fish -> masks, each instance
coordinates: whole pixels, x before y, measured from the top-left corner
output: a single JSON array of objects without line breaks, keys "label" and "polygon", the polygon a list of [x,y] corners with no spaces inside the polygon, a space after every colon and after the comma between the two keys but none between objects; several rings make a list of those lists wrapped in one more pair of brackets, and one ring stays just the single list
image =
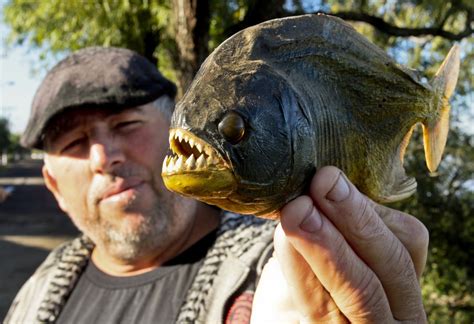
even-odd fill
[{"label": "fish", "polygon": [[169,133],[170,153],[163,162],[162,177],[167,188],[178,193],[233,212],[273,219],[279,217],[278,211],[289,201],[306,192],[313,175],[321,166],[332,165],[338,167],[360,191],[376,202],[387,203],[402,200],[416,192],[416,180],[406,174],[402,161],[415,125],[422,124],[426,164],[430,172],[434,172],[440,163],[449,128],[449,99],[454,91],[459,73],[460,51],[457,43],[453,46],[434,77],[429,81],[419,72],[400,65],[384,51],[372,43],[344,20],[328,15],[303,15],[271,20],[243,30],[227,39],[206,58],[185,94],[178,102],[173,113]]}]

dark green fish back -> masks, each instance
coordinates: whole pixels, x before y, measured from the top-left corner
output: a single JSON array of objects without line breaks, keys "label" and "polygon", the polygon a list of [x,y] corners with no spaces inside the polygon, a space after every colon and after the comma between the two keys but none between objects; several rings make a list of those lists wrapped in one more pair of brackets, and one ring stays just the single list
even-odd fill
[{"label": "dark green fish back", "polygon": [[[305,15],[272,20],[241,31],[224,42],[205,61],[185,95],[177,105],[172,118],[172,127],[186,131],[208,144],[226,160],[233,178],[225,195],[215,191],[213,198],[200,197],[197,188],[193,195],[206,201],[234,211],[263,215],[271,213],[304,191],[316,168],[331,164],[340,168],[361,191],[376,201],[387,202],[403,199],[415,192],[416,181],[406,176],[403,166],[403,154],[415,124],[423,124],[425,151],[428,169],[432,172],[438,166],[446,140],[449,124],[449,99],[455,87],[459,66],[459,49],[455,44],[431,82],[423,82],[417,73],[398,64],[383,51],[371,43],[341,19],[323,15]],[[238,115],[245,127],[240,141],[231,143],[225,139],[219,127],[229,113]],[[185,191],[177,183],[175,189]],[[201,182],[207,182],[204,172]]]},{"label": "dark green fish back", "polygon": [[[239,67],[247,72],[252,65],[264,64],[283,77],[298,95],[306,115],[314,127],[315,162],[318,166],[335,165],[343,169],[354,182],[358,183],[361,189],[378,196],[391,196],[408,184],[399,156],[400,144],[413,125],[434,113],[431,104],[433,94],[430,85],[422,83],[417,73],[398,64],[383,51],[358,33],[350,25],[335,17],[307,15],[294,18],[286,18],[267,22],[238,34],[220,48],[212,58],[212,64],[237,74]],[[363,161],[357,161],[362,157],[368,157]]]}]

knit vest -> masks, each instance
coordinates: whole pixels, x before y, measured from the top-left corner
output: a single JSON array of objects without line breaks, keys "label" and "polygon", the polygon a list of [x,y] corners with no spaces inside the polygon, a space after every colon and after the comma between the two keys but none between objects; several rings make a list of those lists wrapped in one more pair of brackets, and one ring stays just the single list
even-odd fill
[{"label": "knit vest", "polygon": [[[215,243],[208,251],[202,265],[193,281],[180,310],[177,323],[195,323],[197,319],[203,317],[209,297],[213,288],[214,280],[223,261],[231,256],[237,258],[245,253],[264,237],[268,240],[272,234],[276,223],[251,216],[243,216],[230,213],[224,213],[223,218],[217,232],[217,237]],[[47,292],[42,298],[37,315],[38,323],[54,323],[57,319],[80,276],[83,272],[90,258],[94,245],[86,236],[81,236],[65,244],[56,251],[57,258],[55,263],[54,274],[49,282]]]}]

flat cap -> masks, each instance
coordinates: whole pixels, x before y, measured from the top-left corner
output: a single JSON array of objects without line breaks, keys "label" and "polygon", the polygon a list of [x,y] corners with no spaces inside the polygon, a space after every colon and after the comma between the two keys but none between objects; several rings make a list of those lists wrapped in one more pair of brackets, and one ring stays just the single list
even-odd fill
[{"label": "flat cap", "polygon": [[30,148],[43,148],[44,131],[53,117],[67,110],[84,108],[113,109],[120,109],[142,105],[150,102],[165,94],[174,99],[176,92],[176,86],[170,81],[163,77],[154,65],[144,57],[128,49],[118,48],[92,47],[77,51],[64,59],[50,70],[39,87],[33,100],[30,117],[25,131],[21,139],[21,145]]}]

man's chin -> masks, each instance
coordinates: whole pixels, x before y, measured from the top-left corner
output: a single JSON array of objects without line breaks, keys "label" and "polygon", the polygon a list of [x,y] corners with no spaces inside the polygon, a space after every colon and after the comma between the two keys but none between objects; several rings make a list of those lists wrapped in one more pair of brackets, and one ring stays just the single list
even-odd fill
[{"label": "man's chin", "polygon": [[120,228],[108,229],[105,233],[105,237],[101,239],[104,243],[104,246],[109,253],[117,258],[127,261],[131,261],[139,257],[152,246],[155,235],[152,233],[151,229],[146,227],[146,224],[134,221],[127,221],[121,224]]},{"label": "man's chin", "polygon": [[115,202],[111,201],[102,201],[99,205],[100,219],[112,222],[120,222],[123,220],[134,220],[139,221],[148,217],[144,215],[149,214],[153,207],[152,205],[140,199],[133,199],[135,200],[130,200],[125,203],[125,201],[119,201]]}]

